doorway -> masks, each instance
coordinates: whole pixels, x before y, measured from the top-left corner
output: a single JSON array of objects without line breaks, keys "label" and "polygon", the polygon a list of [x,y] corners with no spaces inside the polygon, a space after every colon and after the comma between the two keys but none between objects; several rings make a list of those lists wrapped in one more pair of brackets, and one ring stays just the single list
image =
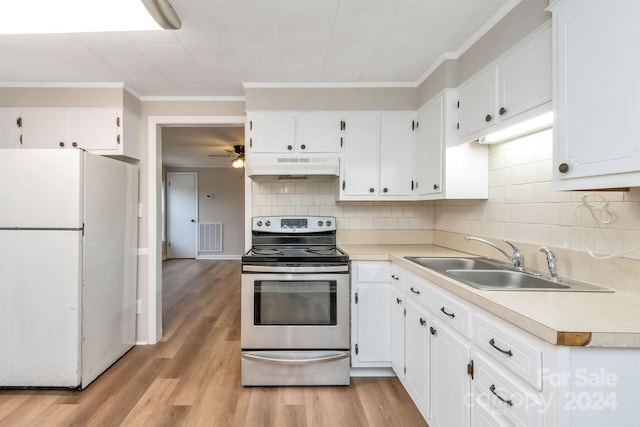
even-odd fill
[{"label": "doorway", "polygon": [[[145,316],[141,321],[146,322],[147,344],[156,344],[162,337],[162,227],[161,204],[162,172],[162,126],[191,125],[244,125],[246,116],[148,116],[147,126],[148,136],[147,142],[148,154],[147,184],[148,198],[148,252],[143,249],[140,254],[147,257],[147,289],[143,312]],[[244,215],[246,221],[250,221],[251,192],[250,183],[245,178],[245,210]],[[245,235],[245,246],[249,238]]]},{"label": "doorway", "polygon": [[167,258],[196,258],[197,252],[197,216],[198,211],[197,194],[197,174],[188,172],[167,172]]}]

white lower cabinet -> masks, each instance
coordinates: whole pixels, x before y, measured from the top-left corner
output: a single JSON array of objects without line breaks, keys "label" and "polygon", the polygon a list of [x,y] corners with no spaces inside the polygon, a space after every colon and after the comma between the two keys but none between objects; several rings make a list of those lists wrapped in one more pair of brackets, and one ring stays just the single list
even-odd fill
[{"label": "white lower cabinet", "polygon": [[429,331],[431,320],[429,313],[423,308],[416,304],[412,300],[407,300],[405,306],[406,311],[405,324],[405,337],[406,341],[405,350],[405,373],[404,384],[407,391],[423,416],[427,421],[430,417],[430,357],[431,353],[430,348],[430,338]]},{"label": "white lower cabinet", "polygon": [[390,263],[386,262],[352,262],[352,315],[351,334],[352,368],[374,368],[391,367],[392,343],[391,335],[392,301],[392,292]]},{"label": "white lower cabinet", "polygon": [[[467,370],[471,360],[471,346],[468,338],[457,332],[460,324],[457,320],[463,319],[464,331],[468,321],[467,308],[453,298],[448,299],[446,304],[441,303],[443,294],[435,292],[431,283],[408,273],[406,277],[405,358],[406,371],[404,381],[405,387],[420,411],[431,427],[461,427],[470,425],[470,407],[467,402],[471,391],[471,380]],[[435,301],[436,311],[430,306],[435,297]],[[442,307],[449,315],[443,314]]]},{"label": "white lower cabinet", "polygon": [[392,265],[392,273],[391,312],[391,363],[393,371],[400,380],[404,382],[405,374],[404,370],[405,364],[405,312],[404,277]]},{"label": "white lower cabinet", "polygon": [[640,383],[640,372],[637,368],[640,352],[638,348],[602,348],[553,345],[441,288],[394,263],[386,262],[352,262],[353,296],[358,295],[358,302],[352,306],[352,367],[392,367],[430,427],[490,427],[507,426],[532,427],[637,426],[640,418],[640,407],[637,403],[637,388]]},{"label": "white lower cabinet", "polygon": [[471,347],[468,339],[462,337],[457,333],[435,319],[433,319],[430,329],[431,341],[431,417],[429,423],[430,427],[469,426],[471,415],[470,407],[468,403],[471,395],[471,381],[468,368],[471,361]]}]

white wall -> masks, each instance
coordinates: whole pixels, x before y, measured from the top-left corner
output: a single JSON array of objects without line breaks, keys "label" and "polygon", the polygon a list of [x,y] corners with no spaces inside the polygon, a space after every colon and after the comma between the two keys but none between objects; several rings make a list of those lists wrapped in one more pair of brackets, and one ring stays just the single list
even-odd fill
[{"label": "white wall", "polygon": [[[212,256],[221,258],[225,257],[230,258],[241,256],[244,251],[244,181],[242,169],[224,168],[181,168],[169,167],[166,172],[194,172],[198,174],[198,223],[217,222],[223,222],[223,252],[199,252],[197,256],[202,257]],[[214,196],[206,199],[206,194]]]}]

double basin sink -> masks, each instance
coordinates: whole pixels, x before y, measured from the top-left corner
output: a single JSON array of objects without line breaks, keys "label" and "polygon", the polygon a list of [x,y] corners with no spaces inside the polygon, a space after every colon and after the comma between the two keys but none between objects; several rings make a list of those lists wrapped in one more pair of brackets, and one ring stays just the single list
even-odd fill
[{"label": "double basin sink", "polygon": [[577,292],[613,292],[612,290],[591,284],[567,279],[559,279],[553,280],[545,278],[540,274],[532,272],[524,272],[511,269],[506,265],[483,258],[473,258],[453,257],[449,258],[439,257],[404,257],[408,260],[442,274],[474,288],[483,290],[524,291],[554,291]]}]

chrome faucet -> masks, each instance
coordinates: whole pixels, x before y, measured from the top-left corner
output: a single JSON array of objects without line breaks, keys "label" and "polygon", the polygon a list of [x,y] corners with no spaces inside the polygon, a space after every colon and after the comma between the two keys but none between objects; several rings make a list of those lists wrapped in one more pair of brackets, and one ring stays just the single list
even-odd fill
[{"label": "chrome faucet", "polygon": [[557,258],[555,254],[547,247],[542,247],[538,250],[546,255],[550,275],[549,279],[553,281],[558,281],[556,262]]},{"label": "chrome faucet", "polygon": [[502,241],[506,243],[511,247],[513,251],[512,255],[507,254],[506,252],[498,247],[492,243],[486,240],[473,236],[467,235],[464,240],[472,241],[476,241],[484,243],[492,247],[497,250],[510,260],[513,264],[513,268],[518,271],[525,271],[524,266],[524,254],[517,248],[511,243],[506,240]]}]

